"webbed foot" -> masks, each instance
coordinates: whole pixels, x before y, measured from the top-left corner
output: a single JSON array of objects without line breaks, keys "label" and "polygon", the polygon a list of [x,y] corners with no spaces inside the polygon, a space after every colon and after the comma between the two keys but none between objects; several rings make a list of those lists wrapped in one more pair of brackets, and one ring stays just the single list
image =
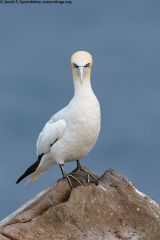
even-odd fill
[{"label": "webbed foot", "polygon": [[87,181],[87,185],[89,183],[93,183],[97,185],[98,185],[99,182],[96,176],[85,168],[81,166],[80,162],[81,161],[77,160],[77,169],[72,172],[68,174],[67,175],[64,169],[64,165],[63,164],[59,164],[60,168],[62,172],[63,178],[66,178],[68,181],[70,188],[73,189],[77,187],[78,186],[85,186]]},{"label": "webbed foot", "polygon": [[[67,173],[65,172],[63,164],[59,164],[60,168],[62,172],[63,178],[66,178],[68,181],[70,188],[73,189],[78,186],[83,185],[79,179],[78,176],[82,175],[80,176],[83,177],[83,175],[81,174],[79,174],[75,172],[69,174],[65,174]],[[76,176],[77,174],[77,178]]]},{"label": "webbed foot", "polygon": [[80,163],[80,160],[77,160],[77,167],[76,172],[77,174],[81,174],[86,180],[88,183],[91,182],[96,183],[98,186],[99,182],[99,181],[96,176],[85,168],[82,167]]},{"label": "webbed foot", "polygon": [[73,173],[71,174],[69,174],[64,177],[65,178],[67,179],[69,184],[71,188],[72,189],[73,189],[78,186],[83,185],[80,181],[78,181],[80,180],[73,175],[77,175]]}]

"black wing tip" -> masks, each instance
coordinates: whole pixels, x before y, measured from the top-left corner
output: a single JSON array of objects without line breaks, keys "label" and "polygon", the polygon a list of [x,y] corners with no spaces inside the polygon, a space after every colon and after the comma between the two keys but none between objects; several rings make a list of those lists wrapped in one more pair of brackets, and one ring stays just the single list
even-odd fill
[{"label": "black wing tip", "polygon": [[16,182],[17,185],[21,180],[18,179]]},{"label": "black wing tip", "polygon": [[24,177],[24,175],[22,175],[16,182],[17,185]]},{"label": "black wing tip", "polygon": [[27,169],[23,175],[19,177],[20,178],[16,181],[16,185],[17,184],[26,177],[32,173],[36,170],[40,162],[42,157],[44,154],[41,154],[38,158],[38,160]]}]

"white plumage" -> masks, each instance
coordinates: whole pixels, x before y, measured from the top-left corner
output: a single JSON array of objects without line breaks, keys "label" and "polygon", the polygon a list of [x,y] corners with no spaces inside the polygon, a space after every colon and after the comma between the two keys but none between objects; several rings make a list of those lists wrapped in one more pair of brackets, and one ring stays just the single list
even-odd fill
[{"label": "white plumage", "polygon": [[[43,129],[38,138],[37,143],[37,155],[39,159],[39,163],[31,177],[28,181],[29,182],[36,179],[41,174],[45,171],[51,167],[56,164],[62,164],[69,161],[79,160],[87,155],[95,144],[99,134],[100,128],[100,108],[99,103],[93,91],[91,86],[90,77],[92,65],[92,57],[88,52],[80,51],[73,54],[71,58],[71,64],[73,76],[74,88],[74,95],[72,99],[67,106],[54,115],[52,117],[46,124]],[[26,176],[30,174],[30,171],[25,175],[21,175],[23,176],[21,180]]]}]

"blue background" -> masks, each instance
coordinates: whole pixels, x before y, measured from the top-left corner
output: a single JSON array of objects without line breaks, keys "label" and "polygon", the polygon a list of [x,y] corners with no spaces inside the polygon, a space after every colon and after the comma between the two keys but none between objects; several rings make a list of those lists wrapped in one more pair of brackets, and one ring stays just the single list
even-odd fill
[{"label": "blue background", "polygon": [[[160,1],[137,0],[133,1],[123,0],[103,0],[99,1],[87,0],[73,0],[71,4],[0,4],[0,193],[0,220],[14,211],[27,201],[61,177],[61,173],[58,166],[51,169],[34,182],[24,187],[26,180],[17,185],[15,183],[17,179],[36,159],[36,151],[35,144],[40,131],[51,116],[67,104],[73,96],[73,88],[70,58],[75,51],[86,50],[93,55],[92,85],[101,105],[102,115],[102,123],[100,136],[94,148],[88,156],[81,162],[99,175],[110,167],[127,177],[138,189],[160,203],[160,176],[159,172],[160,166],[160,35]],[[65,164],[67,171],[74,169],[76,162]]]}]

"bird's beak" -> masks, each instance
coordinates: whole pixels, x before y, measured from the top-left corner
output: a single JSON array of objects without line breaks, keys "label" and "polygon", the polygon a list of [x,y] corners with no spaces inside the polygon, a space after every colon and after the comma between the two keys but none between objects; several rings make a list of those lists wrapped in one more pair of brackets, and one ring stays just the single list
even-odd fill
[{"label": "bird's beak", "polygon": [[79,65],[78,70],[80,76],[80,80],[81,84],[82,84],[85,71],[85,67],[84,66],[80,66]]}]

